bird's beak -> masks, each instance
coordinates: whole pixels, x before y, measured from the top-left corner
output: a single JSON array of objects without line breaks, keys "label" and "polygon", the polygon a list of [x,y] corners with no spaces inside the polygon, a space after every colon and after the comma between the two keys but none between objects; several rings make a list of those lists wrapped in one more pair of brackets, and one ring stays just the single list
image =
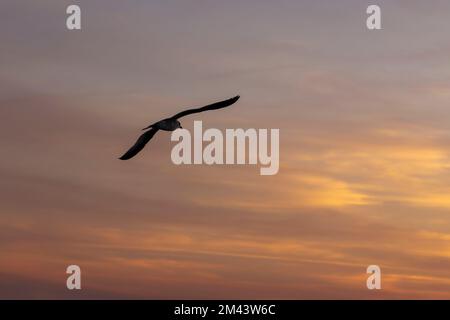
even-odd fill
[{"label": "bird's beak", "polygon": [[178,128],[182,129],[184,128],[180,125],[180,127]]}]

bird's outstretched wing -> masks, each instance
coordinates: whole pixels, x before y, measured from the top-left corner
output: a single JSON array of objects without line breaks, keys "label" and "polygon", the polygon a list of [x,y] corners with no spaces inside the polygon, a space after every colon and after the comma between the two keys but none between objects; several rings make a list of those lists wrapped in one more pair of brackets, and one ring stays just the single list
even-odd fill
[{"label": "bird's outstretched wing", "polygon": [[152,138],[158,130],[159,129],[153,128],[152,129],[146,132],[141,135],[133,146],[123,155],[118,159],[124,160],[127,160],[133,157],[142,150],[145,146]]},{"label": "bird's outstretched wing", "polygon": [[178,119],[187,115],[188,115],[201,112],[210,110],[214,110],[224,108],[233,104],[241,97],[237,96],[223,101],[218,102],[199,108],[191,109],[183,111],[170,118],[174,119]]}]

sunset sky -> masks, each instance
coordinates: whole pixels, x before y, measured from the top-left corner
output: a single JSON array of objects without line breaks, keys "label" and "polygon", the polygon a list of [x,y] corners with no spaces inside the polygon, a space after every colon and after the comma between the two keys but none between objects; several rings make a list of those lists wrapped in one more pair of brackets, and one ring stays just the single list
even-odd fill
[{"label": "sunset sky", "polygon": [[[118,0],[1,0],[0,11],[0,298],[64,299],[85,298],[194,299],[198,298],[249,299],[450,299],[450,41],[450,1],[393,0],[389,1],[341,0],[248,0],[242,1],[172,0],[168,1]],[[170,156],[173,145],[168,132],[159,132],[142,153],[128,162],[116,159],[134,142],[144,126],[182,110],[232,97],[239,94],[242,98],[230,108],[183,118],[183,127],[192,130],[194,120],[202,120],[204,128],[280,128],[280,171],[275,176],[261,176],[255,165],[173,165]],[[66,6],[77,3],[82,9],[82,31],[66,30]],[[366,28],[366,7],[376,2],[382,9],[382,30],[370,31]],[[66,268],[73,263],[82,269],[82,290],[77,292],[66,289]],[[382,290],[366,289],[366,267],[373,264],[381,266]]]}]

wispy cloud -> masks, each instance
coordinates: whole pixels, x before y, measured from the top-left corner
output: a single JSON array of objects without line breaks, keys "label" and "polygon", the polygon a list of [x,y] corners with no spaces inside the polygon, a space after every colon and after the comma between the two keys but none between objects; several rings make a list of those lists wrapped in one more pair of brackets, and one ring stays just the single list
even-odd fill
[{"label": "wispy cloud", "polygon": [[[86,25],[79,34],[64,31],[65,2],[5,1],[0,5],[3,64],[0,70],[0,141],[2,146],[0,192],[0,298],[449,298],[450,287],[449,152],[449,71],[444,66],[449,48],[442,36],[450,27],[447,2],[437,1],[437,7],[417,1],[381,2],[386,26],[381,33],[367,33],[361,21],[365,2],[303,1],[213,3],[193,1],[173,3],[106,1],[80,1]],[[274,177],[261,177],[256,166],[175,166],[170,162],[170,135],[162,132],[137,159],[125,164],[117,159],[144,125],[188,106],[227,97],[231,94],[242,94],[240,105],[224,112],[202,115],[205,127],[281,128],[280,173]],[[82,266],[83,292],[75,297],[65,290],[65,269],[70,263]],[[366,269],[369,264],[379,264],[384,278],[381,293],[365,289]]]}]

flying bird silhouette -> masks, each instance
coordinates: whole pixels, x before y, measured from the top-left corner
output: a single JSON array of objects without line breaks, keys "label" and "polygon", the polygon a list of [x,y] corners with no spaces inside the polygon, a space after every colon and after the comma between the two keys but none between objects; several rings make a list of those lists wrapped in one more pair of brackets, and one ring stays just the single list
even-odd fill
[{"label": "flying bird silhouette", "polygon": [[123,155],[119,159],[123,160],[127,160],[133,157],[142,150],[145,146],[159,130],[168,131],[173,131],[177,129],[182,127],[178,119],[191,114],[198,113],[211,110],[215,110],[227,107],[235,103],[240,97],[239,95],[229,99],[218,102],[202,107],[198,108],[190,109],[180,112],[173,116],[169,118],[164,119],[153,124],[141,130],[149,130],[142,134],[138,139],[134,145]]}]

